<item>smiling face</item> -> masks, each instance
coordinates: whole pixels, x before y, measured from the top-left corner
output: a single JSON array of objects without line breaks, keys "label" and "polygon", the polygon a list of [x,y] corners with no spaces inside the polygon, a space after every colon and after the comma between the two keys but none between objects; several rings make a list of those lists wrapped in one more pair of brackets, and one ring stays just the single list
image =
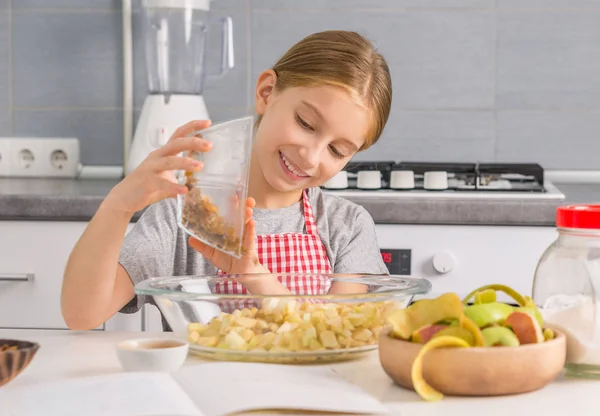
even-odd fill
[{"label": "smiling face", "polygon": [[355,153],[364,145],[366,136],[370,126],[370,112],[347,92],[342,89],[327,85],[314,87],[293,87],[278,91],[274,90],[275,74],[270,70],[261,75],[257,86],[256,103],[257,113],[262,116],[256,135],[254,147],[254,160],[258,165],[265,182],[274,190],[285,193],[322,185],[341,170]]}]

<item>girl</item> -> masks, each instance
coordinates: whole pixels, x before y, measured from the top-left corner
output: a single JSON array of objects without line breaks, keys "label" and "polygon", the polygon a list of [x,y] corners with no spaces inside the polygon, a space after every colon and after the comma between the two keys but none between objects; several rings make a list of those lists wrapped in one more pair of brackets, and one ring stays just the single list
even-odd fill
[{"label": "girl", "polygon": [[[255,89],[255,108],[258,115],[252,152],[244,240],[244,257],[237,259],[217,251],[186,235],[177,225],[175,196],[187,193],[187,188],[177,184],[173,170],[198,171],[203,167],[191,159],[177,155],[185,151],[210,151],[210,144],[198,137],[187,137],[191,132],[209,126],[209,121],[193,121],[179,128],[165,146],[155,151],[136,169],[110,191],[72,251],[66,267],[62,291],[61,307],[66,324],[73,329],[90,329],[99,326],[117,312],[136,312],[147,299],[135,295],[134,284],[149,277],[225,273],[278,273],[282,272],[387,274],[387,269],[381,259],[372,218],[364,208],[349,201],[323,193],[318,187],[339,172],[356,153],[372,146],[380,136],[389,116],[392,97],[391,79],[387,63],[366,39],[354,32],[328,31],[308,36],[289,49],[272,68],[260,74]],[[256,279],[246,288],[253,293],[337,293],[344,291],[336,282],[330,288],[314,287],[316,282],[303,282],[302,287],[289,287],[276,280]],[[148,207],[126,238],[126,229],[134,213]],[[239,293],[241,284],[217,288],[218,291]]]}]

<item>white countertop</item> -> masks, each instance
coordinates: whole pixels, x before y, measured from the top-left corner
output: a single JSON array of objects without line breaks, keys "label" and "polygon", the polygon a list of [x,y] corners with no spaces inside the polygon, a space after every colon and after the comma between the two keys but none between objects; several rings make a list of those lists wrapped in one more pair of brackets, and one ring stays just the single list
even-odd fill
[{"label": "white countertop", "polygon": [[[329,365],[380,400],[391,410],[391,414],[406,416],[411,415],[427,416],[432,415],[452,416],[477,413],[488,416],[526,415],[541,414],[547,416],[568,414],[580,416],[587,415],[597,415],[600,409],[600,381],[579,380],[560,378],[543,389],[536,392],[520,395],[489,398],[469,398],[445,397],[442,401],[433,403],[424,402],[417,394],[394,385],[384,372],[379,363],[377,351],[367,357],[357,361]],[[16,330],[0,329],[0,339],[19,339],[39,342],[41,347],[33,361],[17,378],[0,389],[5,390],[46,381],[106,374],[123,371],[116,357],[115,346],[118,341],[134,338],[159,336],[168,337],[169,333],[114,332],[92,331],[86,332],[39,330]],[[199,362],[198,358],[190,356],[185,365]]]}]

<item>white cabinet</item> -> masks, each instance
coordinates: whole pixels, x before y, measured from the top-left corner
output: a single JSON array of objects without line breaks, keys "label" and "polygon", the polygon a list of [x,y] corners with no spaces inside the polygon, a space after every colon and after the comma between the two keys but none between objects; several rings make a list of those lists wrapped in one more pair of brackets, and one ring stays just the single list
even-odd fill
[{"label": "white cabinet", "polygon": [[[0,221],[0,328],[21,328],[68,329],[62,317],[60,306],[60,296],[64,270],[70,252],[87,225],[87,222],[39,221]],[[118,314],[99,329],[114,330],[141,330],[144,325],[142,319],[144,315],[141,311],[135,314]]]}]

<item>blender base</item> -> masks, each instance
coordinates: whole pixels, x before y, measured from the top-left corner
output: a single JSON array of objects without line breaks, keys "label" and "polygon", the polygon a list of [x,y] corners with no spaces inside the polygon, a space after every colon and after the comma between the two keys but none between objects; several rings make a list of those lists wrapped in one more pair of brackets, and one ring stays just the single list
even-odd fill
[{"label": "blender base", "polygon": [[131,173],[153,151],[165,144],[177,128],[193,120],[209,120],[209,115],[202,95],[170,94],[166,103],[166,94],[151,94],[146,97],[137,125],[125,166],[125,174]]}]

